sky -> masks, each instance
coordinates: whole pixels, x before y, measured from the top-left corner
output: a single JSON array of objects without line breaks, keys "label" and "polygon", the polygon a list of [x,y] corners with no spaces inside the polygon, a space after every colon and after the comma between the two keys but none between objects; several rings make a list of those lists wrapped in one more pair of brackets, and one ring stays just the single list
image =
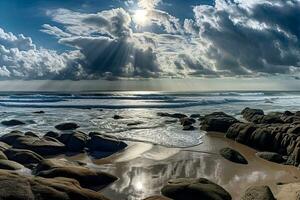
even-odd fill
[{"label": "sky", "polygon": [[111,0],[0,0],[0,86],[12,89],[41,89],[48,90],[65,88],[86,90],[91,89],[108,90],[112,89],[135,90],[214,90],[222,89],[231,90],[244,89],[277,90],[300,90],[300,0]]}]

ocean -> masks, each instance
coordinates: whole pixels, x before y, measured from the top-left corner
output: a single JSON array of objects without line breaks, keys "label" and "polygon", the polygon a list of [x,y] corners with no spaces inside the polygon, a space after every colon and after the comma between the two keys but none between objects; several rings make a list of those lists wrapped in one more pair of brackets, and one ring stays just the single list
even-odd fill
[{"label": "ocean", "polygon": [[[3,134],[13,130],[32,131],[38,134],[42,135],[49,131],[56,131],[54,126],[63,122],[77,122],[80,126],[79,130],[86,132],[96,131],[106,135],[112,136],[121,140],[140,141],[171,147],[190,147],[202,143],[201,138],[204,133],[198,129],[194,131],[183,131],[181,126],[170,119],[157,116],[157,112],[182,113],[187,115],[196,114],[204,115],[217,111],[222,111],[241,119],[240,113],[245,107],[258,108],[262,109],[266,112],[291,110],[290,111],[300,110],[300,92],[240,92],[181,92],[177,93],[173,92],[78,92],[74,93],[58,92],[4,92],[0,93],[0,110],[1,120],[17,119],[25,122],[25,125],[10,127],[0,125],[0,133]],[[113,119],[113,115],[121,115],[123,119]],[[43,111],[46,113],[33,113],[37,111]]]}]

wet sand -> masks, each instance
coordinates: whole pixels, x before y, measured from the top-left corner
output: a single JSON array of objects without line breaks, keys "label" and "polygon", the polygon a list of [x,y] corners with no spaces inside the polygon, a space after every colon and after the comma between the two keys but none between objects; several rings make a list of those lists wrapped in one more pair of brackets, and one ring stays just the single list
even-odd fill
[{"label": "wet sand", "polygon": [[[120,179],[100,192],[112,200],[140,200],[153,195],[159,194],[162,187],[166,184],[169,179],[183,177],[187,177],[196,178],[203,177],[215,182],[225,188],[232,195],[233,199],[238,199],[244,190],[251,185],[269,185],[276,196],[278,187],[275,183],[283,183],[296,182],[300,180],[300,171],[295,167],[282,165],[263,160],[255,156],[255,150],[225,138],[223,133],[209,133],[202,137],[203,143],[195,147],[182,149],[174,148],[170,148],[144,143],[130,143],[129,147],[124,151],[104,159],[96,160],[92,160],[88,157],[80,155],[68,158],[89,162],[91,167],[99,169],[117,176]],[[243,165],[230,162],[219,155],[218,151],[224,147],[230,147],[238,151],[245,156],[249,163],[248,165]]]}]

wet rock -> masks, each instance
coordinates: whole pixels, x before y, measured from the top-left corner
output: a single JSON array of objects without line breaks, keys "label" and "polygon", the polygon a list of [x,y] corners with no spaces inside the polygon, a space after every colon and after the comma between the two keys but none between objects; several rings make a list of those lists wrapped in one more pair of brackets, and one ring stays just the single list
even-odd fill
[{"label": "wet rock", "polygon": [[13,119],[12,120],[2,121],[1,124],[5,126],[14,126],[21,125],[25,125],[25,123],[21,121]]},{"label": "wet rock", "polygon": [[114,114],[113,119],[117,120],[121,119],[123,119],[125,118],[119,115],[115,115]]},{"label": "wet rock", "polygon": [[6,160],[0,160],[0,169],[9,170],[20,170],[20,169],[24,168],[24,166],[14,161]]},{"label": "wet rock", "polygon": [[248,164],[248,163],[245,157],[238,152],[230,148],[224,148],[219,151],[219,152],[224,158],[232,162],[238,163],[241,164]]},{"label": "wet rock", "polygon": [[249,139],[254,131],[255,131],[257,127],[253,124],[240,123],[236,123],[232,125],[231,125],[226,134],[225,137],[235,140],[240,143],[245,144],[247,144],[249,141]]},{"label": "wet rock", "polygon": [[69,122],[65,123],[62,123],[55,126],[56,129],[63,131],[70,130],[74,130],[80,127],[79,126],[79,125],[75,123]]},{"label": "wet rock", "polygon": [[190,118],[198,119],[202,117],[201,116],[200,114],[193,114],[189,116],[191,117]]},{"label": "wet rock", "polygon": [[258,117],[256,116],[264,116],[264,111],[260,109],[252,109],[248,107],[244,109],[241,113],[246,120],[252,122],[255,120],[253,119]]},{"label": "wet rock", "polygon": [[269,124],[278,123],[282,123],[284,122],[281,118],[283,114],[278,112],[268,113],[270,114],[265,115],[263,111],[264,110],[258,109],[245,108],[241,113],[243,116],[247,121],[259,124]]},{"label": "wet rock", "polygon": [[79,131],[72,134],[71,135],[66,145],[68,150],[68,151],[75,152],[79,152],[83,150],[86,146],[87,141],[88,137],[85,133]]},{"label": "wet rock", "polygon": [[135,121],[137,122],[132,122],[127,124],[127,126],[137,126],[143,124],[143,122],[139,121]]},{"label": "wet rock", "polygon": [[23,133],[19,131],[12,131],[12,132],[5,134],[0,137],[0,141],[1,141],[7,144],[12,145],[15,141],[17,139],[24,136],[24,133]]},{"label": "wet rock", "polygon": [[43,156],[55,155],[60,154],[66,151],[66,149],[65,145],[57,141],[50,140],[46,138],[38,138],[34,137],[24,136],[25,137],[20,137],[16,139],[14,143],[12,145],[13,148],[20,149],[25,149],[30,150],[34,152]]},{"label": "wet rock", "polygon": [[163,187],[161,192],[165,196],[175,200],[197,200],[201,199],[218,200],[231,200],[231,195],[224,189],[220,186],[206,179],[202,178],[198,179],[180,178],[178,179],[170,180],[167,185]]},{"label": "wet rock", "polygon": [[32,112],[35,114],[44,114],[46,112],[44,111],[40,110],[42,111],[38,111]]},{"label": "wet rock", "polygon": [[92,136],[90,133],[91,137],[87,142],[87,147],[89,150],[90,151],[96,151],[113,152],[117,152],[122,150],[127,147],[127,144],[121,141],[116,140],[112,138],[105,137],[101,135],[93,134]]},{"label": "wet rock", "polygon": [[187,126],[183,126],[183,131],[192,131],[196,129],[193,125],[185,125]]},{"label": "wet rock", "polygon": [[273,152],[257,152],[256,155],[261,158],[269,161],[277,163],[281,163],[285,162],[285,159],[284,161],[283,156],[277,153]]},{"label": "wet rock", "polygon": [[299,183],[295,183],[283,184],[279,187],[278,192],[276,196],[276,199],[279,200],[299,200],[300,196],[300,183],[298,182]]},{"label": "wet rock", "polygon": [[287,133],[289,134],[293,134],[300,135],[300,124],[298,125],[297,125],[294,127],[290,129],[289,129]]},{"label": "wet rock", "polygon": [[57,138],[61,135],[59,133],[51,131],[47,132],[44,136],[44,137],[48,137]]},{"label": "wet rock", "polygon": [[197,122],[196,121],[196,120],[192,118],[184,117],[186,118],[181,118],[180,121],[181,125],[185,126],[189,126]]},{"label": "wet rock", "polygon": [[221,132],[225,133],[231,125],[238,122],[235,118],[226,114],[222,112],[217,112],[207,115],[206,114],[201,122],[201,129],[207,131],[212,131]]},{"label": "wet rock", "polygon": [[187,115],[179,113],[170,114],[168,113],[158,112],[160,113],[157,113],[158,116],[163,117],[178,118],[176,119],[186,118],[187,116]]},{"label": "wet rock", "polygon": [[257,149],[266,151],[271,150],[275,139],[275,134],[272,134],[272,129],[266,128],[257,128],[251,135],[250,139],[249,140],[249,145]]},{"label": "wet rock", "polygon": [[24,135],[27,136],[35,137],[39,137],[37,134],[29,131],[27,133],[26,131]]},{"label": "wet rock", "polygon": [[55,168],[67,167],[71,167],[82,166],[83,164],[78,162],[66,160],[67,159],[59,159],[54,158],[50,159],[44,159],[36,166],[35,173],[37,173],[41,171],[46,171]]},{"label": "wet rock", "polygon": [[99,193],[81,187],[77,180],[72,179],[62,178],[57,178],[49,179],[38,177],[28,177],[16,174],[10,173],[6,171],[0,170],[0,199],[23,200],[69,200],[73,199],[84,200],[109,200]]},{"label": "wet rock", "polygon": [[61,177],[70,178],[74,179],[78,181],[82,187],[84,187],[98,190],[108,185],[117,180],[117,176],[116,178],[115,176],[102,172],[95,171],[81,166],[67,166],[62,167],[55,167],[48,170],[39,171],[39,172],[35,175],[47,178]]},{"label": "wet rock", "polygon": [[242,200],[275,200],[275,199],[270,188],[267,186],[251,186],[246,190],[241,199]]},{"label": "wet rock", "polygon": [[43,157],[36,153],[32,151],[23,149],[15,149],[11,148],[13,149],[9,149],[4,152],[8,159],[20,163],[24,165],[29,164],[36,164],[40,162],[43,158]]}]

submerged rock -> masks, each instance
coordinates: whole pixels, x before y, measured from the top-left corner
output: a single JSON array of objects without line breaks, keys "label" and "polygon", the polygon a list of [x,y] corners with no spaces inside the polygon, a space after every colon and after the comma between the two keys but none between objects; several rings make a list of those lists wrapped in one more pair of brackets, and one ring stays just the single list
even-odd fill
[{"label": "submerged rock", "polygon": [[224,189],[220,186],[206,179],[202,178],[198,179],[184,178],[180,178],[178,179],[170,180],[167,185],[163,187],[161,192],[165,196],[175,200],[198,200],[202,199],[217,200],[231,200],[231,195]]},{"label": "submerged rock", "polygon": [[285,162],[285,159],[284,161],[283,156],[277,153],[273,152],[257,152],[256,155],[261,158],[269,161],[277,163],[281,163]]},{"label": "submerged rock", "polygon": [[7,126],[14,126],[21,125],[25,125],[25,123],[21,121],[13,119],[12,120],[2,121],[1,124]]},{"label": "submerged rock", "polygon": [[119,119],[123,119],[125,118],[119,115],[115,115],[114,114],[113,119],[117,120]]},{"label": "submerged rock", "polygon": [[63,131],[70,130],[74,130],[80,127],[78,124],[70,122],[66,122],[68,123],[62,123],[55,126],[56,129]]},{"label": "submerged rock", "polygon": [[235,150],[234,150],[230,148],[224,148],[219,151],[222,156],[226,159],[232,162],[238,163],[241,164],[248,164],[248,162],[245,157]]},{"label": "submerged rock", "polygon": [[270,188],[267,186],[251,186],[246,190],[241,199],[242,200],[275,200],[275,199]]},{"label": "submerged rock", "polygon": [[46,112],[44,111],[40,110],[42,111],[35,111],[32,113],[37,114],[44,114]]},{"label": "submerged rock", "polygon": [[71,200],[75,199],[82,200],[109,200],[99,193],[81,187],[79,183],[75,179],[61,178],[57,178],[49,179],[38,177],[29,177],[11,173],[1,170],[0,171],[0,199],[23,200]]},{"label": "submerged rock", "polygon": [[221,132],[225,133],[231,125],[238,122],[238,120],[233,117],[226,114],[222,112],[214,112],[214,113],[207,115],[206,114],[201,122],[201,129],[207,131],[212,131]]},{"label": "submerged rock", "polygon": [[166,117],[175,118],[179,119],[189,117],[187,115],[179,113],[170,114],[168,113],[160,112],[156,114],[161,117]]}]

